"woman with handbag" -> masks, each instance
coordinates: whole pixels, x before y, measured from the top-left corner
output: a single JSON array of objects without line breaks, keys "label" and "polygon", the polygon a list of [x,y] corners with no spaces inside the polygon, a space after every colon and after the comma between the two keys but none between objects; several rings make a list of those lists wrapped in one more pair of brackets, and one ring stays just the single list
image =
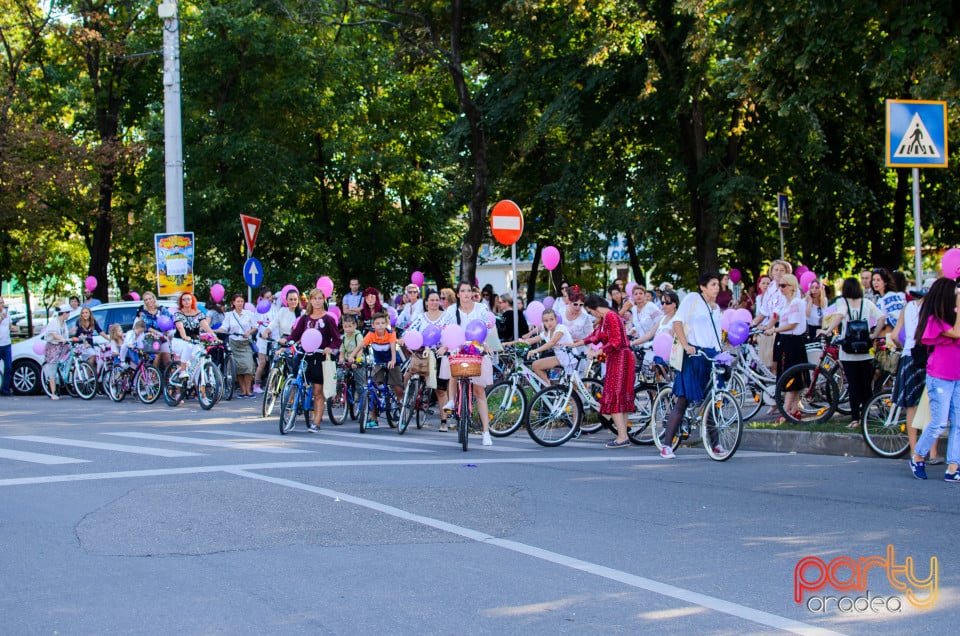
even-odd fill
[{"label": "woman with handbag", "polygon": [[[807,362],[805,343],[806,337],[806,301],[799,295],[797,278],[791,274],[785,274],[780,279],[779,288],[785,299],[786,303],[777,325],[769,327],[764,333],[775,337],[774,354],[778,370],[778,380],[790,367]],[[799,411],[799,390],[804,388],[801,381],[793,390],[786,392],[784,398],[784,410],[797,420],[802,419],[802,415]],[[781,415],[777,424],[786,423],[786,418]]]},{"label": "woman with handbag", "polygon": [[[428,290],[425,299],[425,310],[416,315],[408,331],[415,331],[422,334],[429,326],[441,327],[441,319],[444,313],[441,307],[441,299],[439,293],[435,290]],[[405,386],[414,372],[422,375],[426,381],[432,365],[436,364],[433,352],[427,347],[423,347],[420,351],[411,353],[411,365],[404,379]],[[436,378],[436,393],[437,403],[441,405],[447,403],[447,396],[448,380]],[[447,411],[440,408],[440,421],[439,432],[447,432]]]},{"label": "woman with handbag", "polygon": [[243,295],[239,293],[234,293],[231,300],[232,309],[226,313],[219,331],[230,335],[228,343],[236,366],[236,377],[240,393],[239,398],[246,399],[253,398],[252,385],[253,375],[256,369],[254,354],[251,338],[256,334],[258,328],[257,321],[253,313],[245,309],[245,300]]},{"label": "woman with handbag", "polygon": [[317,329],[322,335],[323,349],[307,355],[307,380],[311,382],[313,394],[313,423],[307,426],[309,432],[319,432],[324,411],[325,401],[323,386],[325,378],[323,363],[326,356],[338,353],[341,343],[341,338],[335,319],[326,312],[326,298],[322,290],[314,288],[309,294],[309,313],[305,313],[298,319],[293,328],[289,339],[299,343],[306,329]]},{"label": "woman with handbag", "polygon": [[[715,357],[721,351],[721,338],[719,326],[723,314],[715,301],[720,290],[720,275],[715,272],[706,272],[698,278],[699,293],[687,295],[682,301],[672,322],[674,337],[684,351],[682,366],[674,381],[673,392],[676,402],[665,427],[665,441],[660,454],[662,458],[671,459],[675,456],[670,442],[677,433],[688,403],[700,401],[704,399],[712,368],[709,358]],[[707,357],[694,354],[701,352]],[[722,455],[722,449],[717,449]]]}]

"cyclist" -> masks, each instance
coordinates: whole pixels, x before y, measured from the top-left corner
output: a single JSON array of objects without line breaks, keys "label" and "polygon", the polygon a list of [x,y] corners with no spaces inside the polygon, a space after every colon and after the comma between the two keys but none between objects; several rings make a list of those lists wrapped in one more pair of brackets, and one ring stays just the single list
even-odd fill
[{"label": "cyclist", "polygon": [[276,308],[270,326],[264,330],[263,336],[266,338],[273,338],[277,340],[282,344],[286,344],[287,340],[291,333],[294,325],[301,315],[303,311],[300,302],[300,295],[297,289],[293,288],[288,290],[284,299],[284,305]]},{"label": "cyclist", "polygon": [[245,300],[242,293],[234,293],[231,300],[232,309],[226,313],[220,331],[229,334],[229,344],[236,366],[236,378],[240,393],[239,398],[248,399],[254,397],[251,386],[254,373],[256,369],[251,342],[251,337],[255,335],[258,328],[256,319],[253,313],[245,309]]},{"label": "cyclist", "polygon": [[277,307],[273,305],[274,298],[273,294],[269,286],[263,285],[260,289],[258,303],[264,300],[271,302],[270,310],[264,314],[258,314],[256,317],[256,323],[258,327],[254,357],[256,366],[254,377],[253,393],[262,393],[261,382],[266,380],[263,375],[267,362],[266,354],[268,349],[265,339],[270,335],[263,335],[269,333],[269,328]]},{"label": "cyclist", "polygon": [[51,400],[59,400],[56,390],[57,372],[57,367],[59,363],[66,359],[69,354],[69,332],[66,323],[67,318],[72,310],[69,304],[59,306],[57,320],[51,320],[46,326],[42,335],[45,342],[44,356],[45,360],[44,368],[49,382]]},{"label": "cyclist", "polygon": [[[141,298],[143,304],[138,308],[136,317],[143,320],[146,326],[147,332],[147,340],[159,338],[164,335],[159,328],[157,322],[161,315],[170,315],[165,307],[159,306],[155,294],[151,291],[145,291]],[[159,353],[156,364],[164,368],[169,364],[171,351],[169,343],[163,341],[160,346]]]},{"label": "cyclist", "polygon": [[81,354],[96,370],[96,352],[93,347],[93,335],[99,335],[105,339],[108,337],[93,316],[92,312],[88,306],[83,306],[70,336],[85,343],[81,350]]},{"label": "cyclist", "polygon": [[363,337],[357,329],[357,315],[343,315],[341,321],[344,332],[342,338],[338,361],[341,365],[347,367],[352,383],[354,399],[359,399],[359,391],[364,385],[364,371],[356,365],[358,358],[362,356],[362,345]]},{"label": "cyclist", "polygon": [[192,343],[192,339],[197,339],[202,332],[214,335],[204,314],[198,309],[195,296],[189,293],[183,293],[177,300],[177,309],[174,313],[173,319],[174,323],[174,337],[170,343],[170,350],[179,361],[181,374],[187,374],[191,357],[195,352],[200,350],[199,346]]},{"label": "cyclist", "polygon": [[397,339],[395,331],[388,329],[389,321],[386,313],[381,312],[373,315],[372,320],[372,330],[366,334],[361,343],[362,348],[370,347],[373,352],[374,363],[380,366],[373,379],[376,384],[385,383],[393,389],[398,403],[402,401],[402,380],[399,368],[396,363],[397,359]]},{"label": "cyclist", "polygon": [[[439,293],[435,290],[428,290],[426,294],[424,311],[417,314],[407,331],[416,331],[420,333],[432,325],[439,327],[444,312],[441,308],[441,299]],[[426,379],[429,369],[429,358],[413,354],[410,367],[404,380],[405,387],[412,373],[418,373]],[[443,404],[447,402],[447,393],[448,381],[437,378],[436,394],[438,403]],[[448,430],[445,410],[441,409],[440,414],[440,426],[439,431],[444,432]],[[432,353],[428,353],[424,350],[424,356],[432,356]]]},{"label": "cyclist", "polygon": [[324,377],[322,364],[324,356],[337,353],[341,345],[341,338],[334,318],[328,315],[326,309],[326,298],[322,290],[314,288],[309,294],[309,311],[302,314],[293,327],[289,339],[298,343],[307,329],[317,329],[322,335],[323,349],[307,356],[307,380],[311,382],[313,394],[313,422],[308,427],[308,432],[319,432],[324,411],[325,401],[323,390]]},{"label": "cyclist", "polygon": [[[764,332],[775,337],[774,356],[777,363],[778,379],[792,366],[807,362],[805,345],[806,323],[805,315],[806,303],[798,291],[798,280],[793,274],[783,274],[780,279],[779,288],[787,303],[779,317],[779,324],[769,326]],[[797,420],[801,419],[802,415],[799,411],[799,390],[804,388],[804,378],[801,377],[793,390],[786,392],[784,399],[784,410]],[[781,415],[777,424],[786,423],[786,418]]]},{"label": "cyclist", "polygon": [[527,353],[527,358],[531,359],[538,354],[543,354],[532,365],[532,369],[546,384],[550,384],[548,370],[559,366],[568,367],[570,360],[569,354],[566,348],[572,346],[574,342],[567,325],[558,324],[557,315],[552,309],[545,309],[542,314],[542,327],[539,333],[529,338],[520,338],[523,342],[533,345],[539,342],[540,346],[530,349]]},{"label": "cyclist", "polygon": [[[476,302],[473,289],[469,282],[462,281],[457,284],[457,302],[446,309],[440,320],[443,327],[455,324],[464,327],[473,320],[478,319],[483,321],[489,331],[495,329],[495,319],[485,304]],[[492,383],[493,373],[492,363],[489,357],[490,349],[485,342],[484,349],[487,354],[483,358],[480,376],[472,378],[473,392],[476,402],[476,407],[482,426],[482,445],[491,447],[492,441],[488,427],[488,410],[485,391],[485,387]],[[445,359],[441,364],[440,377],[449,378],[449,362]],[[450,398],[444,406],[444,410],[453,410],[454,404]],[[441,347],[437,352],[442,355],[446,351],[446,347]],[[461,422],[460,426],[467,426],[469,422]]]},{"label": "cyclist", "polygon": [[402,300],[403,306],[399,314],[396,322],[396,326],[401,329],[407,329],[412,323],[418,314],[424,312],[424,302],[419,298],[420,290],[416,285],[408,284],[405,288]]},{"label": "cyclist", "polygon": [[380,293],[375,287],[367,287],[363,293],[363,302],[358,315],[363,333],[369,332],[372,328],[372,320],[374,315],[386,311],[381,302],[380,297]]},{"label": "cyclist", "polygon": [[[707,385],[710,379],[711,363],[704,357],[695,355],[698,351],[713,359],[721,350],[721,338],[718,326],[722,317],[716,298],[720,290],[720,275],[715,272],[706,272],[698,278],[699,293],[686,295],[681,303],[673,320],[673,333],[684,349],[682,370],[677,373],[673,388],[673,394],[676,400],[665,427],[665,442],[660,454],[665,459],[675,458],[670,442],[676,434],[689,402],[698,402],[704,399]],[[723,454],[723,449],[716,448],[716,453]]]}]

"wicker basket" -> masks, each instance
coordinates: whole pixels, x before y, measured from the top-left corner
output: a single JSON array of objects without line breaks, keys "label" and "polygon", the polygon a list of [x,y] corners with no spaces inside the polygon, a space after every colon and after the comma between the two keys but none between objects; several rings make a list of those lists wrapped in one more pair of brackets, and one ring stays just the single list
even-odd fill
[{"label": "wicker basket", "polygon": [[450,373],[451,377],[455,378],[462,377],[475,377],[481,375],[482,356],[462,355],[452,355],[449,359]]}]

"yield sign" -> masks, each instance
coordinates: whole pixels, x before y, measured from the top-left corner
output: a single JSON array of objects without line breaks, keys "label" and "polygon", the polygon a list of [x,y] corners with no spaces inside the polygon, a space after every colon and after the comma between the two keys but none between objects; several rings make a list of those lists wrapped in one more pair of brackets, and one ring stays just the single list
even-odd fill
[{"label": "yield sign", "polygon": [[240,219],[248,254],[253,254],[255,244],[262,223],[261,219],[241,214]]},{"label": "yield sign", "polygon": [[521,236],[523,229],[523,217],[519,206],[511,200],[504,200],[497,203],[492,209],[490,219],[491,228],[494,238],[503,245],[513,245]]}]

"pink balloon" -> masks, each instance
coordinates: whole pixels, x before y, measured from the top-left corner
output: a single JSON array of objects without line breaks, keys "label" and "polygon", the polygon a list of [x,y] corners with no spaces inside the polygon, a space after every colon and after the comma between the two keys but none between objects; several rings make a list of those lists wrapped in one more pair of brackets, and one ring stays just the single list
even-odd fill
[{"label": "pink balloon", "polygon": [[798,265],[794,272],[794,275],[799,278],[800,277],[805,273],[809,271],[810,271],[808,267],[804,265]]},{"label": "pink balloon", "polygon": [[753,316],[750,311],[744,308],[740,308],[735,310],[730,322],[732,324],[735,322],[742,322],[751,323],[753,319]]},{"label": "pink balloon", "polygon": [[545,309],[552,309],[555,303],[555,298],[550,296],[546,296],[542,302]]},{"label": "pink balloon", "polygon": [[246,311],[255,312],[256,308],[252,303],[248,302],[244,304],[244,308]]},{"label": "pink balloon", "polygon": [[295,285],[287,284],[281,289],[280,295],[281,301],[283,305],[286,305],[286,298],[289,291],[295,291],[299,293]]},{"label": "pink balloon", "polygon": [[85,280],[85,287],[87,291],[94,291],[97,287],[98,283],[96,277],[92,276],[88,276]]},{"label": "pink balloon", "polygon": [[443,330],[441,336],[441,342],[448,350],[454,350],[460,347],[465,341],[465,333],[463,328],[459,325],[452,324],[446,326]]},{"label": "pink balloon", "polygon": [[673,342],[673,337],[667,333],[658,333],[653,340],[653,348],[654,354],[665,361],[669,360]]},{"label": "pink balloon", "polygon": [[221,302],[225,294],[225,289],[222,284],[216,283],[211,287],[210,291],[210,295],[212,299],[215,303]]},{"label": "pink balloon", "polygon": [[410,279],[411,283],[419,287],[423,286],[425,278],[423,273],[419,270],[413,272]]},{"label": "pink balloon", "polygon": [[140,295],[136,292],[135,291],[133,292],[129,292],[129,296],[135,301],[140,301],[141,299]]},{"label": "pink balloon", "polygon": [[314,328],[312,329],[306,329],[301,336],[300,344],[307,353],[312,353],[319,349],[323,341],[323,334],[318,330]]},{"label": "pink balloon", "polygon": [[42,338],[38,338],[32,345],[32,350],[38,355],[43,356],[45,353],[45,347],[46,343]]},{"label": "pink balloon", "polygon": [[560,252],[555,246],[548,246],[543,249],[542,256],[542,260],[545,268],[549,270],[554,270],[559,265],[560,259]]},{"label": "pink balloon", "polygon": [[421,333],[412,330],[405,333],[403,338],[404,344],[409,350],[414,351],[419,350],[423,345],[423,337]]},{"label": "pink balloon", "polygon": [[810,284],[818,278],[815,273],[811,271],[807,271],[800,276],[799,281],[802,290],[805,294],[809,290]]},{"label": "pink balloon", "polygon": [[341,313],[340,309],[336,306],[331,306],[327,312],[330,315],[335,319],[335,321],[339,323],[341,317]]},{"label": "pink balloon", "polygon": [[960,277],[960,249],[956,248],[951,248],[944,253],[941,262],[941,269],[944,276],[953,279]]},{"label": "pink balloon", "polygon": [[625,286],[624,292],[629,296],[633,295],[632,294],[633,289],[637,286],[637,283],[633,281],[629,281]]},{"label": "pink balloon", "polygon": [[729,275],[730,281],[735,284],[740,282],[742,278],[742,275],[739,269],[734,268],[730,270]]},{"label": "pink balloon", "polygon": [[322,291],[327,298],[329,298],[333,292],[334,286],[333,282],[328,276],[322,276],[317,280],[316,287]]},{"label": "pink balloon", "polygon": [[525,315],[528,323],[534,326],[540,326],[542,323],[542,315],[545,308],[543,304],[539,301],[534,301],[530,303],[525,311]]},{"label": "pink balloon", "polygon": [[722,312],[721,323],[721,330],[726,331],[731,323],[733,319],[735,313],[735,309],[727,309]]}]

